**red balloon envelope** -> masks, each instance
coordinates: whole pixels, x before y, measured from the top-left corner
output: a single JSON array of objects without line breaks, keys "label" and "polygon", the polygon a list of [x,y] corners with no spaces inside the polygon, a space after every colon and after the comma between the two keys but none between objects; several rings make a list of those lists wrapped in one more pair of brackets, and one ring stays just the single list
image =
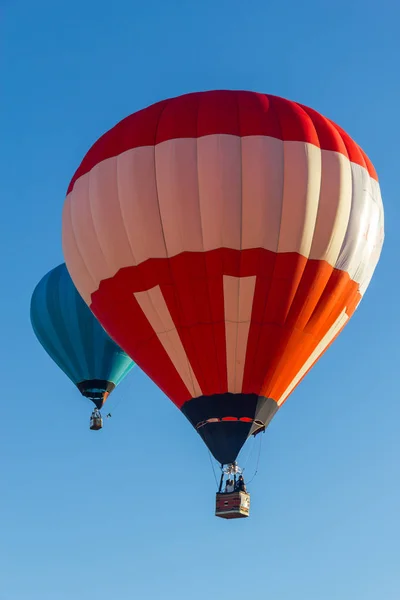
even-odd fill
[{"label": "red balloon envelope", "polygon": [[[348,322],[366,290],[380,256],[383,240],[383,206],[376,172],[364,152],[342,129],[310,108],[273,96],[250,92],[214,91],[190,94],[157,103],[124,119],[99,139],[88,152],[70,183],[63,213],[63,246],[66,263],[75,285],[105,329],[190,420],[219,463],[233,463],[248,436],[267,425],[275,413]],[[149,402],[149,423],[156,417]]]}]

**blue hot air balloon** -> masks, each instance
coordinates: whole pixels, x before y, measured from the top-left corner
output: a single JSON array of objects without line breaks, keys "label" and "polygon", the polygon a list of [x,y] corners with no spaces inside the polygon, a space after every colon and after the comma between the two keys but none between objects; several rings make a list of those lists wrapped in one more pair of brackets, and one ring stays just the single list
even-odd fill
[{"label": "blue hot air balloon", "polygon": [[100,410],[108,396],[130,371],[134,364],[127,354],[110,338],[76,290],[65,264],[61,264],[45,275],[36,286],[31,299],[30,318],[35,335],[47,353],[77,387],[82,395],[90,399],[95,405],[91,420],[91,429],[100,429],[102,425]]}]

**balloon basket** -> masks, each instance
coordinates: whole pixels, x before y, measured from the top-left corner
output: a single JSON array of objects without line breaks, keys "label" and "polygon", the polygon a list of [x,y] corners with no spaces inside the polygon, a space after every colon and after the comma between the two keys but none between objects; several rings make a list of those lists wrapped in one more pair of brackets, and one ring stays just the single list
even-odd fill
[{"label": "balloon basket", "polygon": [[90,430],[94,430],[96,431],[102,429],[103,425],[103,420],[99,412],[92,414],[90,420]]},{"label": "balloon basket", "polygon": [[249,516],[250,506],[250,494],[243,492],[221,493],[216,493],[216,506],[215,515],[220,518],[229,519],[245,518]]}]

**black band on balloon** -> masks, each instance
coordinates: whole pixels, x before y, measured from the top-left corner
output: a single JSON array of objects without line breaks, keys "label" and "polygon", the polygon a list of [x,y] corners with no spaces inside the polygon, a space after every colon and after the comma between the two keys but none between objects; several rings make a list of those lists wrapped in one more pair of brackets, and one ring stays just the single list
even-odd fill
[{"label": "black band on balloon", "polygon": [[113,391],[115,387],[114,383],[106,380],[92,379],[93,380],[88,380],[77,383],[77,386],[82,395],[92,400],[98,409],[102,408],[104,401],[104,395],[109,394]]},{"label": "black band on balloon", "polygon": [[182,406],[181,410],[195,428],[217,461],[224,465],[235,461],[241,448],[249,436],[264,430],[278,409],[277,403],[271,399],[253,394],[241,394],[225,393],[191,399]]}]

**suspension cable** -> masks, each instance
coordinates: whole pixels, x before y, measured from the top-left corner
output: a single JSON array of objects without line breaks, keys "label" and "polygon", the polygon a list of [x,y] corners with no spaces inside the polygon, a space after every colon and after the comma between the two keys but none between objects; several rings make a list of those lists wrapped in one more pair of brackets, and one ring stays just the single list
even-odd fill
[{"label": "suspension cable", "polygon": [[216,475],[213,461],[212,460],[211,454],[209,450],[208,451],[209,457],[212,468],[215,481],[217,488],[218,490],[219,488],[219,484]]},{"label": "suspension cable", "polygon": [[[250,480],[247,483],[247,485],[251,483],[253,481],[257,474],[260,460],[262,443],[263,437],[262,437],[260,441],[259,448],[258,456],[257,459],[256,468],[254,473]],[[263,436],[265,435],[264,433]]]},{"label": "suspension cable", "polygon": [[251,446],[247,455],[247,457],[244,463],[244,467],[242,469],[242,473],[243,471],[243,474],[246,469],[250,459],[252,456],[253,455],[256,443],[256,442],[254,439],[253,442],[252,441]]},{"label": "suspension cable", "polygon": [[[107,410],[107,414],[111,414],[114,413],[119,404],[129,396],[130,396],[133,390],[133,379],[134,373],[132,372],[129,377],[127,381],[125,386],[126,388],[123,392],[119,391],[116,396],[112,395],[111,398],[111,403],[108,399],[106,408],[104,404],[101,410]],[[139,369],[134,369],[135,373]]]}]

